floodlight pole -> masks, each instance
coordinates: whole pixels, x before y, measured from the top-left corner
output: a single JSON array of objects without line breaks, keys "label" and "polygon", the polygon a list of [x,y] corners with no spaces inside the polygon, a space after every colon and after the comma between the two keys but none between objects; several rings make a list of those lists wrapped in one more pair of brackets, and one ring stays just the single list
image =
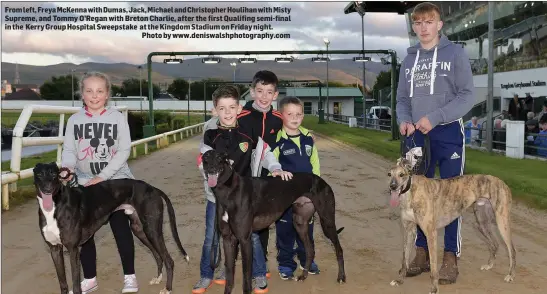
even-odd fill
[{"label": "floodlight pole", "polygon": [[391,128],[392,140],[399,140],[399,134],[398,130],[399,128],[397,124],[396,113],[396,93],[397,77],[397,55],[396,51],[392,50],[391,53],[391,113],[392,111],[391,120]]},{"label": "floodlight pole", "polygon": [[[209,52],[205,51],[193,52],[152,52],[148,54],[147,59],[149,102],[149,125],[144,126],[144,132],[145,137],[150,136],[155,134],[153,106],[152,70],[152,56],[171,56],[175,55],[192,56],[209,56],[213,55],[217,56],[230,55],[295,55],[312,55],[325,54],[325,50],[295,50],[293,51],[215,51]],[[396,52],[393,50],[364,50],[329,50],[330,54],[334,55],[338,54],[342,55],[357,54],[384,54],[391,55],[392,59],[392,95],[391,99],[392,107],[392,139],[395,139],[393,129],[397,127],[395,114],[396,78]],[[323,120],[320,116],[319,121]]]},{"label": "floodlight pole", "polygon": [[206,93],[207,87],[206,89],[207,84],[205,81],[204,85],[204,89],[203,93],[204,97],[204,121],[207,121],[207,116],[206,112],[207,114],[206,99],[207,101],[206,97]]},{"label": "floodlight pole", "polygon": [[487,64],[488,68],[487,83],[487,112],[486,129],[487,145],[486,147],[488,152],[492,152],[493,144],[492,145],[493,137],[493,88],[494,76],[493,64],[494,48],[492,40],[494,40],[494,11],[495,7],[493,2],[488,2],[488,56],[488,60]]},{"label": "floodlight pole", "polygon": [[[362,91],[363,99],[363,103],[362,107],[363,111],[363,127],[366,127],[366,77],[366,62],[365,57],[363,52],[363,72],[363,93]],[[364,14],[361,15],[362,23],[362,49],[364,52]]]}]

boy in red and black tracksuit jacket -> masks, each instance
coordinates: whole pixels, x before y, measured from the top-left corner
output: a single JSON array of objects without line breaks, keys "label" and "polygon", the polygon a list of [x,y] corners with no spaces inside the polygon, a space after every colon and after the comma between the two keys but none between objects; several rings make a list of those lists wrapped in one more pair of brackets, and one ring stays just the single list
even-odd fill
[{"label": "boy in red and black tracksuit jacket", "polygon": [[[243,132],[247,134],[254,142],[258,142],[258,137],[261,137],[265,141],[272,150],[275,145],[278,131],[281,130],[282,124],[281,113],[271,107],[268,111],[264,112],[253,107],[253,101],[250,101],[245,104],[242,111],[238,116],[238,123],[241,127]],[[260,176],[268,176],[269,170],[263,169]]]},{"label": "boy in red and black tracksuit jacket", "polygon": [[[277,76],[271,71],[264,70],[256,73],[253,79],[250,91],[253,100],[246,103],[242,111],[238,116],[238,123],[251,138],[254,142],[258,142],[258,137],[262,137],[263,140],[272,150],[275,145],[277,134],[281,129],[283,124],[280,111],[273,109],[272,102],[277,99],[279,93]],[[269,228],[258,232],[265,256],[267,262],[269,232]],[[261,176],[264,177],[269,174],[268,170],[262,168]],[[270,277],[269,270],[267,276]]]}]

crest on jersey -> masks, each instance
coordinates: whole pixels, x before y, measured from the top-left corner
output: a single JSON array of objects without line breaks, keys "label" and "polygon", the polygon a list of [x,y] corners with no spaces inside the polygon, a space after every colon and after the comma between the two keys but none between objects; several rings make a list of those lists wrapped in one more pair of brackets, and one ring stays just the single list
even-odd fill
[{"label": "crest on jersey", "polygon": [[249,143],[247,142],[242,142],[244,143],[240,143],[239,146],[242,151],[243,152],[245,153],[248,149]]},{"label": "crest on jersey", "polygon": [[312,146],[308,145],[305,145],[306,154],[311,157],[312,151],[313,150]]}]

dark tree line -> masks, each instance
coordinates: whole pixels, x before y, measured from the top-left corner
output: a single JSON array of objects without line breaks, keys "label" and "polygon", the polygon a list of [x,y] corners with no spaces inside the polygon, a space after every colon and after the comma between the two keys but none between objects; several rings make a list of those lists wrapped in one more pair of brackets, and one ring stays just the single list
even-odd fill
[{"label": "dark tree line", "polygon": [[[189,82],[182,78],[175,78],[165,90],[179,100],[187,100],[189,95],[191,100],[202,100],[205,93],[209,101],[215,89],[224,84],[229,84],[230,81],[225,81],[220,79],[212,78]],[[71,84],[71,75],[66,75],[62,76],[54,76],[49,80],[40,86],[40,93],[43,99],[48,100],[72,100],[72,88],[73,86],[75,99],[79,99],[78,80],[76,76]],[[140,96],[141,91],[139,79],[133,78],[124,80],[121,84],[112,84],[111,93],[113,97],[120,96],[124,97],[131,96]],[[287,80],[280,80],[280,86],[289,87],[317,87],[319,83],[315,82],[304,83]],[[329,87],[355,87],[355,84],[346,84],[335,81],[329,81]],[[142,82],[142,96],[148,96],[148,81],[143,79]],[[248,90],[250,85],[237,84],[241,96]],[[154,97],[158,96],[162,90],[158,84],[153,83],[153,91]],[[326,83],[323,82],[322,87],[326,87]],[[362,89],[361,85],[357,86]]]}]

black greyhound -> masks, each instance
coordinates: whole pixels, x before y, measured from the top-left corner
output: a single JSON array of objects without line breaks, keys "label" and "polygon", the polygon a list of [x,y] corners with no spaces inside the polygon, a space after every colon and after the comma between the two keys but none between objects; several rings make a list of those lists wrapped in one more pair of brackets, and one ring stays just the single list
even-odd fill
[{"label": "black greyhound", "polygon": [[168,294],[172,289],[174,262],[167,250],[163,236],[163,215],[164,209],[162,199],[166,202],[173,237],[179,249],[188,262],[188,256],[181,243],[178,235],[174,209],[167,195],[160,190],[140,180],[128,179],[120,179],[104,181],[88,187],[79,186],[71,187],[62,183],[60,173],[66,170],[67,174],[63,179],[68,179],[70,172],[67,168],[59,169],[55,162],[47,164],[38,163],[33,170],[34,174],[34,180],[39,206],[38,211],[40,232],[50,248],[51,254],[56,270],[62,294],[68,293],[68,288],[65,271],[63,249],[65,245],[70,255],[70,259],[74,294],[81,294],[79,247],[107,222],[111,213],[122,208],[129,217],[132,231],[151,251],[157,263],[158,276],[152,280],[149,284],[159,284],[162,279],[162,270],[164,263],[167,271],[167,279],[166,288],[160,291],[160,294]]},{"label": "black greyhound", "polygon": [[294,173],[291,180],[285,181],[277,177],[273,178],[243,177],[236,173],[232,168],[226,153],[219,153],[213,149],[204,153],[202,157],[203,167],[209,185],[215,195],[217,206],[216,221],[222,235],[225,258],[226,279],[225,294],[231,293],[234,285],[234,272],[236,255],[238,250],[238,244],[241,244],[243,279],[243,293],[251,293],[252,271],[252,254],[251,233],[268,227],[280,217],[292,204],[294,225],[305,247],[306,255],[306,262],[303,273],[296,279],[302,281],[306,279],[315,253],[308,235],[308,225],[313,214],[317,211],[324,234],[331,240],[334,246],[339,268],[337,282],[342,283],[346,282],[343,253],[339,240],[338,235],[344,228],[337,230],[335,224],[335,201],[334,194],[330,186],[321,177],[307,173]]}]

